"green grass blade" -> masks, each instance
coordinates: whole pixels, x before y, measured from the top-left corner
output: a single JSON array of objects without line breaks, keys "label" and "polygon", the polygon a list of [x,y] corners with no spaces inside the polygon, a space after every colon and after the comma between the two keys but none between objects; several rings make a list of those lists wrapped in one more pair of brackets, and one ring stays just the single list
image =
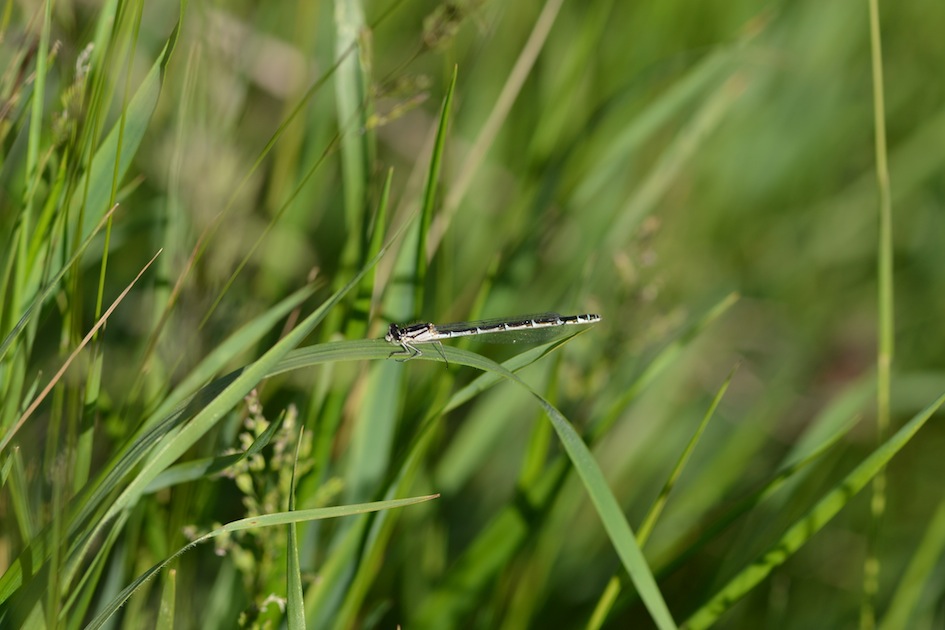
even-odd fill
[{"label": "green grass blade", "polygon": [[[287,524],[288,533],[286,577],[287,593],[286,619],[289,630],[302,630],[306,628],[304,610],[304,600],[301,579],[301,568],[299,560],[299,549],[296,523]],[[299,437],[296,443],[296,449],[290,486],[289,503],[288,508],[289,512],[295,511],[296,478],[299,451],[302,444],[303,428],[299,433]]]},{"label": "green grass blade", "polygon": [[[269,350],[257,361],[241,371],[214,399],[209,402],[185,425],[178,430],[167,434],[156,446],[134,480],[124,487],[103,516],[94,526],[85,539],[87,545],[110,519],[135,502],[143,491],[158,475],[175,461],[214,425],[254,387],[259,383],[274,366],[318,325],[327,314],[360,280],[363,275],[376,263],[376,258],[371,264],[361,270],[348,284],[344,286]],[[81,553],[72,559],[73,566],[85,555]]]},{"label": "green grass blade", "polygon": [[[689,460],[695,447],[708,425],[731,382],[737,368],[733,368],[718,391],[703,418],[677,462],[656,500],[645,517],[637,533],[637,540],[640,547],[644,547],[667,501],[668,497],[686,464]],[[603,625],[621,590],[620,575],[615,575],[611,579],[603,592],[587,626],[588,630],[597,630]]]},{"label": "green grass blade", "polygon": [[428,237],[435,208],[436,194],[439,184],[440,176],[451,115],[452,103],[458,72],[458,67],[454,67],[451,80],[441,108],[438,127],[424,191],[420,215],[419,232],[419,237],[416,243],[415,264],[414,309],[420,309],[423,304],[424,288],[428,264]]},{"label": "green grass blade", "polygon": [[622,395],[605,410],[591,430],[591,443],[596,443],[600,437],[607,433],[629,404],[661,374],[678,361],[685,349],[710,325],[723,315],[739,300],[738,293],[731,293],[721,300],[699,319],[693,322],[681,332],[677,339],[664,348],[647,366],[639,377]]},{"label": "green grass blade", "polygon": [[174,620],[176,597],[176,581],[177,571],[171,568],[166,575],[162,592],[156,627],[169,630],[175,627]]},{"label": "green grass blade", "polygon": [[[884,441],[890,429],[891,374],[893,362],[895,333],[894,316],[893,231],[892,200],[886,136],[886,118],[884,94],[883,61],[878,0],[869,0],[869,12],[871,59],[873,86],[874,131],[877,186],[879,206],[879,228],[877,244],[877,294],[878,317],[876,366],[877,370],[876,413],[878,442]],[[872,490],[871,513],[874,525],[870,532],[866,557],[864,561],[863,592],[860,625],[864,630],[875,628],[875,602],[879,589],[879,528],[887,502],[885,470],[877,473]]]},{"label": "green grass blade", "polygon": [[[334,16],[336,27],[335,54],[340,62],[335,73],[335,92],[338,110],[339,127],[361,130],[366,129],[367,115],[365,108],[368,97],[369,70],[363,66],[368,58],[360,48],[360,41],[365,28],[364,8],[359,0],[341,0],[334,4]],[[366,183],[372,162],[373,152],[369,146],[372,133],[345,133],[340,140],[340,152],[343,182],[344,202],[347,229],[353,234],[362,235],[366,208]],[[360,252],[358,246],[362,242],[360,238],[346,239],[346,264],[353,265]],[[352,48],[359,54],[348,54]]]},{"label": "green grass blade", "polygon": [[844,480],[822,498],[807,515],[793,525],[774,546],[730,581],[682,625],[688,630],[696,630],[713,625],[725,611],[759,583],[776,567],[782,564],[840,511],[916,434],[945,401],[944,394],[924,410],[915,416],[847,475]]},{"label": "green grass blade", "polygon": [[[450,364],[460,364],[486,371],[494,372],[524,388],[534,396],[549,418],[575,470],[583,484],[625,569],[658,628],[676,628],[675,624],[640,548],[626,519],[616,499],[608,486],[601,470],[590,451],[573,427],[557,409],[515,375],[496,363],[482,356],[459,349],[444,346],[443,351]],[[433,353],[427,353],[418,358],[430,360],[441,360]]]},{"label": "green grass blade", "polygon": [[[123,113],[123,118],[111,130],[95,154],[89,171],[77,184],[76,188],[85,194],[73,198],[70,215],[74,221],[81,216],[83,222],[71,226],[79,239],[85,239],[96,227],[110,207],[108,201],[111,197],[114,177],[123,178],[146,133],[163,85],[165,71],[176,45],[182,24],[178,21],[160,54],[143,80]],[[182,12],[187,2],[181,1]]]},{"label": "green grass blade", "polygon": [[260,436],[245,451],[235,454],[197,460],[170,467],[153,480],[146,488],[145,493],[152,493],[164,488],[210,476],[223,471],[244,459],[259,454],[270,442],[285,418],[285,414],[280,414],[276,421],[272,422]]},{"label": "green grass blade", "polygon": [[96,630],[102,627],[127,600],[136,591],[145,583],[164,568],[169,563],[197,545],[222,535],[239,531],[292,524],[330,518],[335,518],[403,507],[435,499],[439,495],[430,495],[410,498],[359,504],[276,513],[233,521],[202,536],[185,546],[169,557],[149,569],[130,584],[114,599],[105,606],[101,613],[86,626],[86,630]]},{"label": "green grass blade", "polygon": [[942,557],[945,550],[945,500],[938,506],[926,529],[925,534],[917,546],[911,561],[899,580],[887,610],[879,625],[880,630],[896,630],[902,628],[916,627],[916,619],[920,606],[919,602],[923,592],[937,586],[934,575],[936,570],[941,567]]},{"label": "green grass blade", "polygon": [[710,406],[679,459],[656,500],[644,519],[637,534],[637,539],[641,547],[645,546],[646,542],[649,538],[675,484],[681,474],[683,469],[689,460],[696,445],[703,434],[728,388],[737,368],[733,368],[716,394]]}]

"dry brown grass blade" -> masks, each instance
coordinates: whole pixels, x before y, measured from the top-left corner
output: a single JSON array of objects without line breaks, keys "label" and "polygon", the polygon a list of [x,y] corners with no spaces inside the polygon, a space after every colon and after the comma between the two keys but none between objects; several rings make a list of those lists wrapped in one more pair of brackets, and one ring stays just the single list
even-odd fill
[{"label": "dry brown grass blade", "polygon": [[0,441],[0,454],[18,431],[35,411],[52,389],[59,381],[74,360],[95,334],[104,324],[118,305],[126,296],[131,289],[162,252],[162,247],[141,270],[130,284],[126,287],[105,312],[70,355],[50,381],[24,412],[11,429]]}]

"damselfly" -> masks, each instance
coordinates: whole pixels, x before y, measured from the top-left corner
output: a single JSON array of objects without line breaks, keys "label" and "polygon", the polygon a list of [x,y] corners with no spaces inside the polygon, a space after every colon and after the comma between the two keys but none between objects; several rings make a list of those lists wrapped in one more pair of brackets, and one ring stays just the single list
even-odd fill
[{"label": "damselfly", "polygon": [[575,332],[572,326],[593,324],[600,321],[600,316],[596,314],[584,314],[572,316],[563,316],[556,313],[544,313],[542,314],[468,322],[462,322],[438,325],[431,323],[420,323],[401,326],[391,323],[384,340],[401,347],[390,355],[400,354],[407,355],[404,360],[416,357],[422,354],[417,345],[427,343],[437,343],[457,337],[487,335],[489,341],[517,343],[522,342],[538,343],[562,337]]}]

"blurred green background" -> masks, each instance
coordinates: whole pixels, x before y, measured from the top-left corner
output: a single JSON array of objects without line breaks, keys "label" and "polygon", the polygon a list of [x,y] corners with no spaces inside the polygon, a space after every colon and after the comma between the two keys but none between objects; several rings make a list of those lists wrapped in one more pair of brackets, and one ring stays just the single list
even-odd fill
[{"label": "blurred green background", "polygon": [[[0,514],[0,614],[8,621],[82,626],[134,579],[205,531],[238,518],[286,510],[299,426],[304,426],[294,502],[299,509],[441,492],[437,501],[376,515],[308,522],[297,527],[306,625],[369,628],[651,627],[653,623],[538,405],[518,387],[503,383],[444,413],[443,405],[479,372],[432,362],[368,361],[345,343],[333,360],[261,381],[254,401],[225,409],[180,461],[199,461],[246,447],[285,411],[287,416],[261,454],[145,492],[112,522],[88,496],[123,451],[144,443],[140,429],[190,378],[194,389],[257,359],[366,265],[382,240],[392,247],[301,345],[381,337],[390,321],[454,321],[548,311],[601,314],[602,322],[520,373],[553,402],[585,439],[631,526],[638,530],[733,367],[739,366],[643,548],[676,623],[689,618],[870,454],[878,443],[876,393],[880,245],[874,87],[868,3],[368,2],[6,3],[2,13],[0,217],[3,283],[2,427]],[[888,467],[883,517],[871,517],[869,486],[718,619],[720,627],[943,627],[945,437],[937,415]],[[894,337],[891,432],[945,391],[945,81],[945,4],[919,0],[880,6],[886,128],[893,217]],[[287,596],[285,527],[238,533],[174,559],[177,596],[167,596],[166,571],[136,592],[115,619],[123,626],[221,627],[293,624],[268,597]],[[163,251],[34,413],[19,425],[22,414],[109,305],[161,247]],[[839,442],[757,506],[737,508],[790,461],[844,428]],[[40,532],[71,544],[99,524],[83,556],[51,544],[20,585],[9,568]],[[429,190],[431,154],[454,68],[456,73],[440,170]],[[881,567],[875,596],[863,587],[864,564],[872,552]],[[263,332],[226,344],[247,323],[277,312]],[[688,554],[688,545],[734,509],[734,520]],[[86,506],[95,514],[72,530],[57,515]],[[523,349],[464,344],[499,361]],[[311,281],[314,291],[279,311],[277,304]],[[115,200],[120,204],[108,225],[82,244]],[[127,478],[153,461],[144,448]],[[119,496],[124,482],[109,477],[107,497]]]}]

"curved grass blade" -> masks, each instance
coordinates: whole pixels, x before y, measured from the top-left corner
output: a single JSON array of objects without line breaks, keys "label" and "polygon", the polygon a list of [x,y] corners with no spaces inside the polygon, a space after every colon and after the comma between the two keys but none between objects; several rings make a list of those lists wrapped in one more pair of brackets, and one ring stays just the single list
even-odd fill
[{"label": "curved grass blade", "polygon": [[[513,556],[527,541],[533,530],[530,524],[536,515],[546,512],[559,494],[570,472],[567,460],[560,457],[537,483],[521,490],[531,499],[527,512],[519,505],[509,505],[494,517],[451,567],[437,591],[424,602],[418,619],[427,627],[446,627],[455,625],[472,613],[471,606],[474,600],[468,593],[481,593],[500,570],[510,562]],[[587,432],[587,442],[592,446],[602,439],[625,410],[640,393],[681,356],[684,350],[702,331],[723,314],[737,301],[738,295],[733,293],[725,297],[708,312],[682,331],[677,339],[663,349],[616,401],[597,406],[604,408],[590,414],[595,418]],[[472,388],[486,388],[501,379],[501,375],[485,372],[466,389],[456,393],[448,408],[453,408],[474,395]],[[507,366],[534,353],[544,353],[547,349],[535,348],[503,364]],[[555,343],[547,348],[554,349]]]},{"label": "curved grass blade", "polygon": [[776,567],[782,564],[828,522],[872,479],[876,476],[898,451],[910,441],[925,423],[945,401],[944,394],[915,416],[845,477],[843,481],[821,499],[810,512],[792,526],[774,546],[736,576],[682,625],[686,628],[696,630],[709,627],[737,601],[764,579]]},{"label": "curved grass blade", "polygon": [[368,503],[276,513],[237,520],[216,529],[198,538],[161,562],[150,568],[119,593],[119,595],[106,605],[100,614],[86,626],[87,630],[96,630],[102,627],[136,590],[160,571],[169,563],[192,548],[215,537],[233,532],[275,526],[288,525],[315,520],[348,516],[408,506],[437,498],[440,495],[427,495],[418,497]]},{"label": "curved grass blade", "polygon": [[[622,563],[648,611],[659,628],[676,628],[675,624],[629,524],[592,454],[574,428],[556,408],[517,376],[500,365],[480,355],[456,348],[444,347],[445,360],[453,364],[460,364],[495,373],[521,386],[534,396],[549,418],[575,470],[582,482]],[[425,354],[418,359],[430,358]]]},{"label": "curved grass blade", "polygon": [[[131,482],[123,488],[104,514],[80,542],[81,547],[86,549],[109,520],[135,502],[146,487],[209,430],[277,365],[279,361],[319,324],[327,314],[361,279],[383,254],[383,250],[371,263],[367,265],[346,284],[254,363],[239,371],[223,390],[194,415],[190,421],[164,436]],[[71,559],[70,566],[73,572],[85,553],[81,551]]]}]

